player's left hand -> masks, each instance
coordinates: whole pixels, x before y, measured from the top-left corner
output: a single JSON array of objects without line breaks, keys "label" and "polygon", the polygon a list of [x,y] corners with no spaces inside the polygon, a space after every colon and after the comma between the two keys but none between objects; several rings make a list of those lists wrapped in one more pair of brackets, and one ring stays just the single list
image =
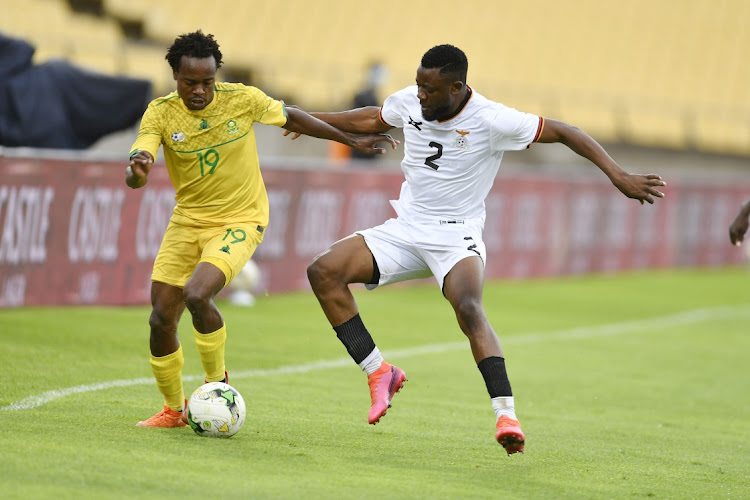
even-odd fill
[{"label": "player's left hand", "polygon": [[664,198],[664,193],[655,188],[667,185],[658,174],[635,174],[627,173],[613,180],[613,184],[628,198],[639,200],[642,205],[646,202],[653,204],[656,198]]},{"label": "player's left hand", "polygon": [[362,135],[352,135],[352,147],[363,153],[372,154],[386,154],[386,149],[381,147],[376,147],[378,143],[385,142],[389,143],[394,151],[400,142],[388,134],[366,134]]}]

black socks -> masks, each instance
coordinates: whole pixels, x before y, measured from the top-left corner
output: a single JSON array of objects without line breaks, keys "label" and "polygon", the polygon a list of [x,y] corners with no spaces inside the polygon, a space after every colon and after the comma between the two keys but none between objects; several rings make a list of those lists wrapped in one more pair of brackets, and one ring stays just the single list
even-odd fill
[{"label": "black socks", "polygon": [[480,361],[477,365],[484,379],[490,398],[501,397],[508,397],[512,396],[511,386],[507,376],[504,358],[492,356]]},{"label": "black socks", "polygon": [[376,348],[374,341],[365,327],[361,319],[359,313],[349,320],[339,326],[333,327],[339,339],[345,346],[349,354],[358,365]]}]

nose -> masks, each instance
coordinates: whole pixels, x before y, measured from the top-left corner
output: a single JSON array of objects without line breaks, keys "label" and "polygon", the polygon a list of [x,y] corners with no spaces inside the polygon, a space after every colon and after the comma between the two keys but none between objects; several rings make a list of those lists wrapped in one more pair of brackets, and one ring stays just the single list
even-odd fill
[{"label": "nose", "polygon": [[205,93],[205,87],[201,85],[199,85],[194,89],[194,93],[198,95],[204,95]]},{"label": "nose", "polygon": [[424,91],[418,89],[417,94],[418,99],[422,102],[426,99],[426,95],[424,92]]}]

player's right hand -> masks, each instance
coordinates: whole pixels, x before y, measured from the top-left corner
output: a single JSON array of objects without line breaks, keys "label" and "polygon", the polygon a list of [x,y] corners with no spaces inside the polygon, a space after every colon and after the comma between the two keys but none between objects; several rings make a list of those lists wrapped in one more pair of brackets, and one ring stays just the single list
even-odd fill
[{"label": "player's right hand", "polygon": [[139,178],[143,178],[147,176],[153,163],[153,159],[149,153],[145,151],[139,151],[131,157],[129,165],[135,177]]},{"label": "player's right hand", "polygon": [[293,132],[289,130],[284,130],[283,132],[283,136],[289,136],[291,133],[291,140],[294,140],[301,136],[302,134],[297,132]]},{"label": "player's right hand", "polygon": [[154,160],[150,153],[143,151],[139,151],[132,156],[131,156],[129,165],[126,169],[126,184],[130,187],[136,189],[144,186],[147,182],[147,178]]}]

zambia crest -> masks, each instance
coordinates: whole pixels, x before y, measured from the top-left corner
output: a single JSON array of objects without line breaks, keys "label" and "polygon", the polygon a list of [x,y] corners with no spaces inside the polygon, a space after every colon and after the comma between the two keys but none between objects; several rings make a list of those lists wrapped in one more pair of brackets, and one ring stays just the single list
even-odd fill
[{"label": "zambia crest", "polygon": [[454,130],[458,135],[455,140],[455,146],[461,149],[466,150],[470,150],[470,146],[469,141],[467,136],[471,133],[468,131]]}]

